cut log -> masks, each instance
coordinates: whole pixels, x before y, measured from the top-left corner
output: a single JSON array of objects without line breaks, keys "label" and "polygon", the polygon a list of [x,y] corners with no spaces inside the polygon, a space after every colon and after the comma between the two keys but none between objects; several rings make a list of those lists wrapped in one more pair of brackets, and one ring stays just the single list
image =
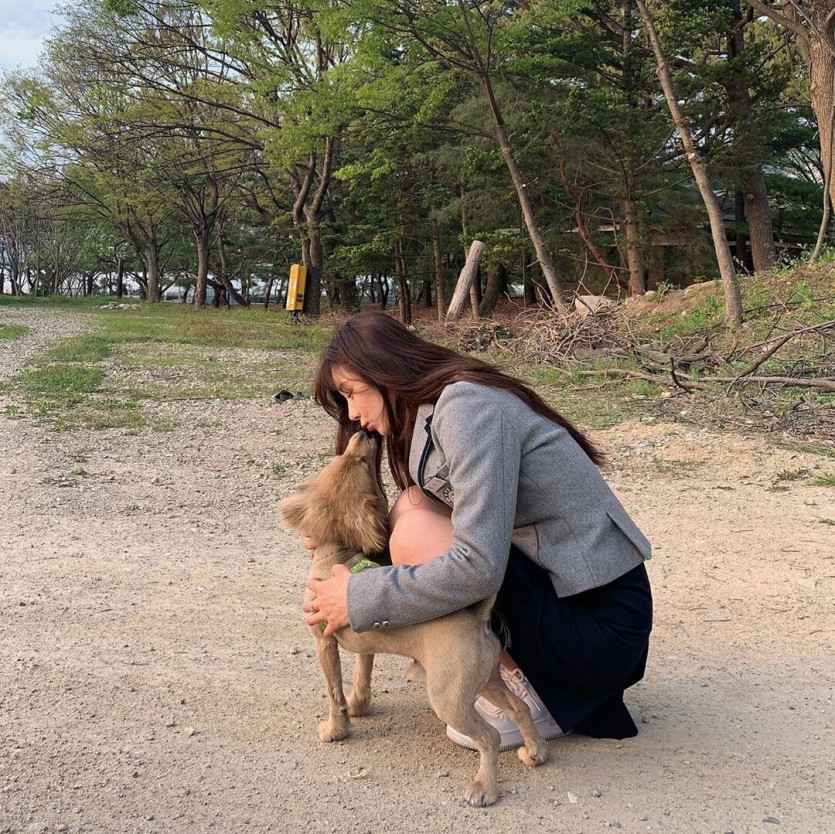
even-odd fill
[{"label": "cut log", "polygon": [[446,322],[458,320],[463,311],[464,306],[469,296],[469,292],[478,269],[479,263],[486,246],[482,241],[474,240],[470,246],[464,267],[459,275],[455,290],[446,315]]}]

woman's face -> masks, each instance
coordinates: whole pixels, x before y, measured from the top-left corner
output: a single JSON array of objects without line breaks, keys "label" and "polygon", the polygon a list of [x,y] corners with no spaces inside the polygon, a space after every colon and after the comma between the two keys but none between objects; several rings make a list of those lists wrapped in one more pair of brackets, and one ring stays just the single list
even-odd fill
[{"label": "woman's face", "polygon": [[359,421],[362,427],[368,431],[375,431],[384,437],[390,433],[390,428],[382,394],[377,388],[361,379],[353,372],[342,366],[337,365],[332,368],[332,378],[337,389],[346,399],[348,406],[348,412],[350,419]]}]

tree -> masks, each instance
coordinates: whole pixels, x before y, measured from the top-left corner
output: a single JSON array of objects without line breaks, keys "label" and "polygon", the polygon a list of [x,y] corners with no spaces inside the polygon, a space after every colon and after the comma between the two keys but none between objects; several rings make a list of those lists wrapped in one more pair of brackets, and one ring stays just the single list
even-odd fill
[{"label": "tree", "polygon": [[[835,11],[830,0],[789,0],[785,3],[773,4],[764,0],[744,0],[749,6],[792,32],[809,71],[811,105],[817,119],[824,172],[832,170],[835,135],[835,51]],[[829,201],[835,201],[835,177],[829,177]]]},{"label": "tree", "polygon": [[[492,121],[492,135],[500,151],[513,185],[526,228],[554,302],[558,306],[565,306],[564,293],[538,222],[525,179],[519,167],[496,86],[496,73],[507,57],[513,37],[513,4],[480,0],[458,0],[453,4],[437,0],[390,0],[381,3],[374,0],[361,0],[349,4],[359,21],[371,32],[366,39],[391,54],[409,53],[413,44],[445,71],[455,71],[463,79],[475,82],[481,90]],[[390,33],[391,40],[381,39],[381,33]]]},{"label": "tree", "polygon": [[648,10],[644,0],[635,0],[646,28],[658,66],[658,76],[671,114],[685,151],[707,211],[725,298],[725,324],[729,327],[735,327],[742,323],[742,306],[740,290],[724,228],[724,222],[720,205],[713,190],[707,170],[698,147],[694,142],[690,130],[679,106],[669,70],[669,65],[661,47],[653,19]]}]

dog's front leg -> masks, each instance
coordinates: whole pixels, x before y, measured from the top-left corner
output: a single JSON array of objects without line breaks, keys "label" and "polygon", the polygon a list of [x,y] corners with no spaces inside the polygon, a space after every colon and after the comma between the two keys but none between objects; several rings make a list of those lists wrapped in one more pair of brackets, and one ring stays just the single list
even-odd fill
[{"label": "dog's front leg", "polygon": [[348,707],[350,716],[359,716],[367,714],[370,706],[371,696],[370,684],[374,658],[374,654],[358,654],[355,659],[355,663],[352,692],[348,699]]},{"label": "dog's front leg", "polygon": [[325,680],[329,704],[329,715],[328,720],[319,725],[320,740],[327,742],[336,741],[346,738],[350,731],[350,719],[348,713],[348,707],[343,691],[341,667],[338,643],[334,638],[327,638],[317,635],[316,640],[316,652]]}]

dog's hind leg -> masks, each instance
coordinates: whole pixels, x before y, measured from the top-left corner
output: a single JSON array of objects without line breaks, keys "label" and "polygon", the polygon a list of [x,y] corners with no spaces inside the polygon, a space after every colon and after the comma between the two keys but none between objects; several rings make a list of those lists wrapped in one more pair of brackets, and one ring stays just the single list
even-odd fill
[{"label": "dog's hind leg", "polygon": [[371,700],[371,677],[374,658],[374,654],[358,654],[355,658],[352,692],[348,699],[348,709],[350,716],[359,716],[367,714]]},{"label": "dog's hind leg", "polygon": [[468,736],[473,742],[480,756],[478,770],[474,780],[467,788],[464,795],[466,800],[475,807],[484,807],[494,804],[499,796],[497,775],[500,738],[498,731],[487,723],[474,709],[475,693],[469,692],[462,697],[462,688],[460,679],[438,681],[427,669],[427,687],[430,703],[440,719],[454,729]]},{"label": "dog's hind leg", "polygon": [[485,683],[480,692],[490,702],[504,711],[518,725],[524,740],[524,745],[518,749],[517,754],[521,761],[529,766],[535,766],[546,762],[548,756],[545,744],[538,731],[532,719],[530,710],[523,700],[509,690],[502,679],[497,665],[493,671],[489,680]]},{"label": "dog's hind leg", "polygon": [[335,639],[317,636],[315,642],[317,655],[325,680],[329,704],[329,713],[328,720],[319,725],[319,739],[326,742],[336,741],[346,738],[350,731],[350,721],[347,703],[343,691],[341,667],[338,644]]}]

